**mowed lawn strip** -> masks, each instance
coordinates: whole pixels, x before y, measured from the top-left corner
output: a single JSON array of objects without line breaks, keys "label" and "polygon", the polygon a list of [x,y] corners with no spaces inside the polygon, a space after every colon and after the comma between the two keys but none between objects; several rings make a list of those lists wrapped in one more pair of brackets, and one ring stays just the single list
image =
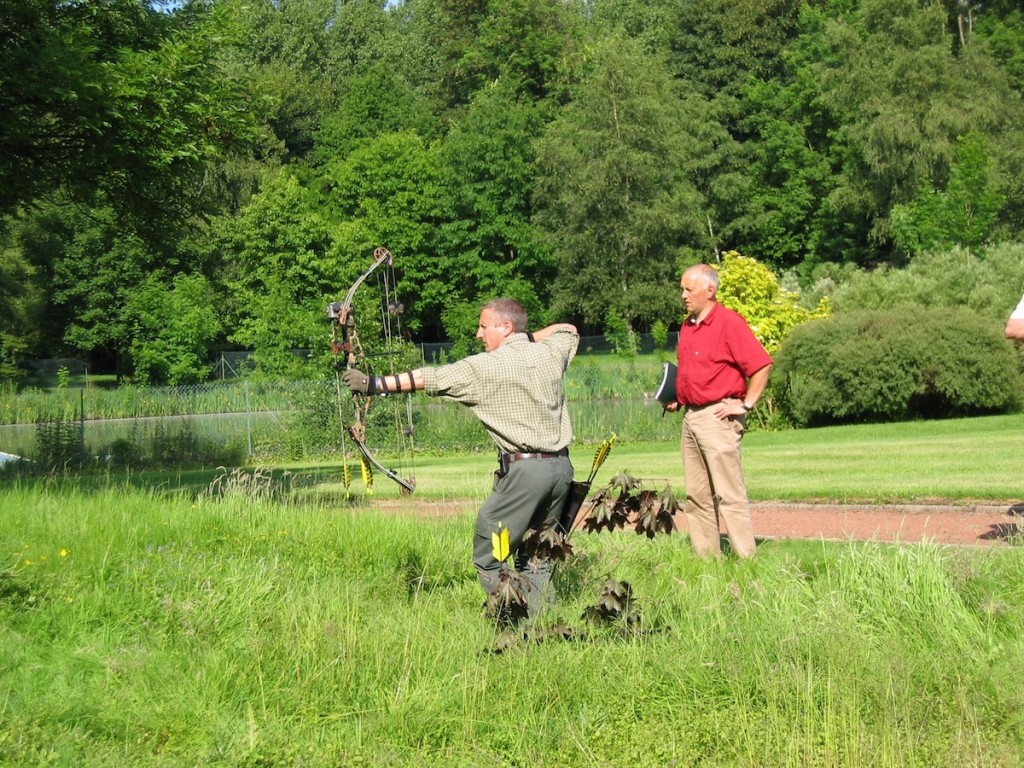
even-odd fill
[{"label": "mowed lawn strip", "polygon": [[[976,418],[833,427],[775,432],[749,432],[742,446],[749,495],[752,501],[782,501],[816,503],[886,503],[1003,504],[1024,501],[1024,414]],[[491,487],[491,473],[496,465],[494,454],[479,452],[471,455],[425,456],[415,458],[416,492],[407,500],[483,499]],[[595,480],[595,488],[608,482],[616,473],[624,470],[658,488],[668,484],[683,491],[683,471],[677,442],[633,443],[617,442]],[[578,479],[587,477],[597,446],[575,444],[570,452]],[[399,490],[385,478],[376,478],[374,486],[375,498],[400,498]],[[331,467],[323,467],[325,482],[339,482],[340,475],[330,481]],[[361,490],[357,471],[351,488]],[[299,473],[310,468],[294,467]]]}]

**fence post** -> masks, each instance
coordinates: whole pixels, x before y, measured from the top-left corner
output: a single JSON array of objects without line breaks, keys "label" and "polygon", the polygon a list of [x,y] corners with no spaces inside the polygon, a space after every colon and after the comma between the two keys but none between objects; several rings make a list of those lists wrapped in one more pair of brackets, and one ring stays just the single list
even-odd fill
[{"label": "fence post", "polygon": [[87,462],[87,454],[85,440],[85,425],[84,402],[84,397],[85,389],[80,387],[80,408],[79,419],[80,437],[79,441],[80,447],[80,467],[84,467]]},{"label": "fence post", "polygon": [[247,458],[251,461],[253,453],[252,440],[251,413],[249,393],[249,381],[245,380],[245,395],[247,438]]}]

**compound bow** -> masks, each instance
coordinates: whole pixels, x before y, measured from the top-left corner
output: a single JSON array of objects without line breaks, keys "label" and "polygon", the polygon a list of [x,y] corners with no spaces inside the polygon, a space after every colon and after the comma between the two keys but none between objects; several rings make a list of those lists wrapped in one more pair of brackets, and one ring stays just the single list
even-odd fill
[{"label": "compound bow", "polygon": [[[353,301],[357,290],[375,270],[385,264],[390,268],[393,264],[393,256],[385,247],[378,247],[374,252],[374,261],[350,287],[343,301],[330,303],[327,308],[327,318],[332,322],[332,349],[335,355],[345,354],[344,365],[336,364],[339,396],[342,388],[340,372],[342,368],[351,369],[365,366],[367,356],[357,333]],[[394,471],[384,466],[370,451],[366,443],[366,429],[367,415],[373,400],[372,396],[353,393],[354,409],[353,423],[346,430],[360,451],[364,478],[369,486],[372,481],[369,465],[376,467],[379,471],[399,485],[403,493],[408,494],[415,490],[415,477],[404,479]],[[384,280],[387,291],[386,304],[386,314],[397,316],[401,311],[401,305],[391,299],[390,293],[393,281],[389,277]],[[385,318],[385,327],[390,332],[390,324]]]}]

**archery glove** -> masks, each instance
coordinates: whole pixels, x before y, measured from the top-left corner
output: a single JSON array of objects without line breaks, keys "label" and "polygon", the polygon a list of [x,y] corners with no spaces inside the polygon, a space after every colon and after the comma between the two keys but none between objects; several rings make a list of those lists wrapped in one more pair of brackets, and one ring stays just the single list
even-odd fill
[{"label": "archery glove", "polygon": [[379,380],[362,372],[355,369],[348,369],[341,375],[344,382],[352,392],[357,393],[371,395],[375,394],[379,389]]}]

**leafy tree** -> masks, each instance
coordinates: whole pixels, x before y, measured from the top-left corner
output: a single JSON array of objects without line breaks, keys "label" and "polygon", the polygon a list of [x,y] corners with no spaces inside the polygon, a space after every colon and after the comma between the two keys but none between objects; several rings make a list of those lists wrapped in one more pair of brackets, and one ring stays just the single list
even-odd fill
[{"label": "leafy tree", "polygon": [[330,66],[332,59],[332,38],[330,30],[335,26],[339,5],[331,0],[226,0],[217,4],[233,34],[246,41],[245,45],[224,58],[233,70],[244,74],[261,119],[280,143],[281,150],[286,160],[303,159],[314,145],[314,138],[324,113],[335,100],[335,80]]},{"label": "leafy tree", "polygon": [[50,0],[5,0],[0,19],[0,78],[5,85],[0,96],[0,214],[8,213],[59,188],[76,200],[111,206],[138,231],[156,232],[168,222],[181,221],[205,206],[202,183],[205,163],[249,138],[252,129],[243,92],[216,64],[217,50],[224,45],[218,12],[178,19],[155,11],[136,0],[99,0],[87,3],[55,3]]},{"label": "leafy tree", "polygon": [[[962,47],[976,43],[980,39],[992,39],[1009,30],[1021,21],[1019,3],[1014,0],[987,0],[981,3],[974,0],[941,0],[948,14],[950,34],[954,37],[957,51]],[[1002,50],[1013,56],[1008,47]],[[1020,29],[1014,35],[1019,37]]]},{"label": "leafy tree", "polygon": [[92,3],[55,3],[50,0],[3,0],[0,10],[0,81],[5,85],[0,91],[0,213],[6,214],[48,192],[62,182],[77,183],[80,170],[87,170],[93,161],[88,151],[98,146],[105,122],[114,116],[109,92],[111,77],[108,58],[142,43],[148,34],[156,34],[143,5],[131,0]]},{"label": "leafy tree", "polygon": [[970,45],[955,58],[945,26],[945,11],[937,4],[924,5],[908,0],[861,0],[856,11],[824,27],[829,52],[817,67],[821,85],[819,100],[841,125],[834,134],[834,152],[841,161],[839,182],[831,191],[824,205],[832,212],[828,225],[836,231],[859,222],[870,222],[866,240],[884,250],[891,238],[889,213],[894,205],[910,201],[917,193],[922,179],[930,179],[939,189],[948,179],[959,136],[974,132],[992,138],[993,156],[1000,160],[1002,174],[1013,172],[1010,157],[1000,147],[1021,144],[1022,102],[986,52]]},{"label": "leafy tree", "polygon": [[477,83],[475,72],[466,73],[461,66],[461,60],[477,35],[478,26],[486,13],[487,3],[483,0],[405,0],[401,8],[404,18],[401,24],[404,45],[413,49],[421,69],[419,79],[412,79],[436,106],[438,113],[446,115],[467,103]]},{"label": "leafy tree", "polygon": [[632,327],[673,316],[677,305],[669,288],[677,274],[676,256],[682,244],[700,242],[703,201],[690,180],[685,177],[680,159],[686,155],[684,138],[678,128],[685,108],[660,61],[647,57],[635,41],[618,38],[599,42],[593,53],[593,68],[574,99],[549,126],[538,145],[539,180],[537,222],[550,234],[561,262],[553,293],[556,312],[563,316],[581,315],[585,323],[600,325],[611,307]]},{"label": "leafy tree", "polygon": [[[440,317],[451,296],[459,293],[452,277],[461,274],[458,254],[440,254],[436,248],[438,225],[443,220],[440,151],[436,144],[428,144],[414,132],[383,133],[360,145],[347,156],[337,158],[326,166],[317,188],[320,206],[331,229],[332,243],[326,258],[333,268],[354,279],[361,272],[374,247],[384,245],[394,254],[396,270],[402,275],[400,290],[405,309],[405,330],[415,333],[424,332],[436,339],[440,332]],[[333,291],[351,281],[334,282]]]},{"label": "leafy tree", "polygon": [[[898,0],[681,0],[674,4],[629,0],[565,3],[560,0],[345,0],[187,0],[160,4],[146,0],[0,0],[0,233],[0,357],[8,370],[25,354],[85,353],[93,368],[144,360],[171,332],[143,322],[142,304],[154,284],[172,288],[178,275],[214,284],[233,343],[255,347],[263,369],[280,372],[304,367],[291,349],[323,346],[322,306],[361,272],[374,246],[387,245],[395,254],[408,333],[464,340],[469,351],[480,302],[500,294],[522,299],[535,324],[568,316],[599,330],[610,310],[636,330],[677,321],[676,282],[682,266],[736,251],[804,276],[801,305],[811,312],[818,296],[833,293],[838,301],[902,301],[878,271],[847,279],[842,267],[909,258],[923,264],[893,280],[920,301],[956,301],[930,270],[939,262],[973,287],[964,302],[995,323],[1019,289],[1009,255],[1024,226],[1024,147],[1019,3]],[[161,351],[145,371],[169,378]]]},{"label": "leafy tree", "polygon": [[797,34],[799,11],[805,0],[683,0],[678,4],[676,13],[668,22],[673,33],[670,44],[672,49],[671,68],[677,75],[698,86],[701,92],[709,98],[724,96],[734,98],[748,78],[773,79],[778,73],[781,49]]},{"label": "leafy tree", "polygon": [[[0,328],[5,335],[8,350],[25,349],[28,357],[43,357],[65,352],[63,337],[69,318],[64,308],[55,303],[51,283],[54,263],[60,259],[71,236],[70,227],[62,221],[58,210],[49,205],[41,205],[35,215],[12,217],[5,233],[0,236]],[[19,359],[8,351],[5,355],[12,361]]]},{"label": "leafy tree", "polygon": [[[749,153],[737,142],[735,94],[742,83],[761,69],[761,63],[776,60],[775,52],[787,36],[779,30],[796,27],[783,7],[795,4],[790,0],[770,2],[683,2],[675,4],[651,3],[634,0],[601,0],[586,9],[590,32],[598,41],[624,37],[633,41],[646,55],[661,63],[675,82],[676,98],[683,100],[676,119],[675,132],[683,142],[676,161],[682,175],[700,193],[701,210],[693,212],[698,228],[682,247],[680,262],[704,259],[710,253],[749,242],[751,230],[759,226],[753,218]],[[780,36],[770,46],[766,39]]]},{"label": "leafy tree", "polygon": [[656,351],[662,351],[668,348],[668,336],[669,330],[667,325],[660,320],[653,322],[651,329],[652,340]]},{"label": "leafy tree", "polygon": [[133,318],[133,334],[129,349],[133,364],[133,378],[144,383],[177,385],[198,383],[207,379],[213,367],[208,351],[221,332],[212,286],[201,276],[177,275],[169,288],[160,280],[150,277],[133,294],[126,309]]},{"label": "leafy tree", "polygon": [[605,318],[604,327],[604,334],[610,343],[614,354],[625,357],[634,357],[638,351],[638,342],[636,334],[624,319],[613,308],[609,308]]},{"label": "leafy tree", "polygon": [[361,144],[371,141],[381,134],[411,131],[426,140],[435,139],[441,131],[425,100],[404,81],[384,62],[378,62],[344,81],[340,87],[340,99],[337,109],[325,116],[316,135],[316,144],[309,159],[314,166],[322,166],[347,155]]},{"label": "leafy tree", "polygon": [[314,196],[300,185],[293,174],[283,171],[269,178],[263,188],[238,215],[218,222],[210,246],[222,258],[221,279],[227,299],[226,322],[229,340],[253,351],[253,360],[260,371],[277,375],[301,375],[303,366],[293,350],[323,346],[325,297],[334,295],[343,283],[343,270],[328,255],[332,242],[328,224],[316,209]]},{"label": "leafy tree", "polygon": [[742,130],[750,137],[745,149],[751,160],[748,170],[752,182],[746,215],[736,226],[742,232],[734,240],[739,251],[758,253],[763,259],[780,268],[828,257],[819,251],[827,239],[822,231],[821,206],[835,184],[834,169],[835,158],[831,156],[829,134],[835,127],[829,116],[807,107],[817,92],[816,77],[806,64],[793,60],[792,64],[797,70],[790,81],[780,80],[752,83],[743,93],[748,114],[742,120]]},{"label": "leafy tree", "polygon": [[125,231],[116,212],[109,207],[86,209],[48,204],[40,206],[34,214],[18,220],[11,233],[11,247],[29,268],[26,290],[28,318],[34,327],[35,353],[41,355],[72,352],[87,354],[92,369],[116,370],[120,376],[129,373],[127,354],[132,332],[125,308],[132,293],[148,275],[168,272],[174,265],[172,258],[129,230]]},{"label": "leafy tree", "polygon": [[620,35],[637,40],[644,50],[653,55],[664,55],[671,47],[671,43],[678,35],[678,27],[685,17],[677,6],[667,3],[652,3],[641,0],[600,0],[588,4],[587,22],[589,34],[595,38]]},{"label": "leafy tree", "polygon": [[977,248],[987,241],[997,216],[1005,201],[993,177],[993,163],[985,150],[983,141],[975,134],[958,139],[957,153],[946,188],[942,190],[934,189],[924,181],[916,199],[907,205],[895,205],[892,214],[893,239],[896,245],[912,255],[925,250],[947,249],[955,245]]},{"label": "leafy tree", "polygon": [[98,226],[90,230],[79,230],[62,260],[55,267],[54,296],[58,303],[68,310],[71,317],[63,339],[69,347],[90,353],[99,361],[115,361],[118,375],[130,373],[126,356],[131,340],[131,325],[125,309],[131,295],[144,278],[156,268],[154,256],[142,240],[134,236],[119,237],[107,221],[108,226]]},{"label": "leafy tree", "polygon": [[[555,260],[532,220],[532,191],[535,181],[534,140],[544,129],[543,109],[516,94],[516,88],[501,80],[477,93],[463,118],[446,136],[440,150],[443,169],[445,219],[438,229],[438,257],[449,263],[457,277],[443,318],[448,337],[455,341],[467,334],[472,338],[480,303],[496,296],[512,296],[522,303],[536,327],[547,324],[551,284],[555,275]],[[468,304],[473,325],[463,325],[461,314],[450,313],[453,303]]]},{"label": "leafy tree", "polygon": [[[1009,116],[1018,114],[1024,97],[1024,13],[1016,2],[1010,1],[985,3],[977,21],[976,33],[969,47],[979,47],[992,57],[1016,93],[1007,103]],[[1013,131],[1005,133],[990,132],[985,136],[989,152],[994,159],[1005,201],[997,223],[1019,234],[1024,228],[1024,170],[1021,166],[1020,139]],[[1015,120],[1010,116],[1010,124]]]},{"label": "leafy tree", "polygon": [[1004,325],[1009,312],[1019,299],[1024,286],[1024,246],[1020,243],[1007,243],[975,251],[962,248],[920,253],[905,268],[859,271],[848,277],[834,292],[833,301],[836,314],[845,314],[858,310],[900,309],[910,317],[921,308],[942,308],[965,307],[998,330]]},{"label": "leafy tree", "polygon": [[20,365],[28,353],[33,332],[28,309],[25,305],[28,297],[28,284],[30,268],[17,250],[9,247],[0,247],[0,318],[5,319],[0,329],[0,380],[17,378],[21,375]]},{"label": "leafy tree", "polygon": [[1010,82],[1019,92],[1024,90],[1024,12],[1013,2],[1009,2],[1003,14],[991,13],[995,4],[987,2],[976,22],[977,35],[970,39],[971,44],[982,44],[999,63],[1001,68],[1007,73]]},{"label": "leafy tree", "polygon": [[691,213],[698,218],[702,232],[685,237],[681,245],[679,262],[684,263],[706,259],[711,252],[717,258],[723,248],[735,247],[736,243],[749,242],[756,223],[753,217],[754,191],[750,171],[751,153],[733,138],[715,102],[690,94],[682,96],[681,117],[677,127],[682,143],[681,154],[677,161],[683,176],[698,192],[697,200],[687,202],[695,206]]},{"label": "leafy tree", "polygon": [[[561,98],[561,90],[572,67],[572,56],[578,36],[578,11],[576,6],[554,0],[409,0],[404,5],[407,12],[406,44],[416,49],[423,69],[420,75],[423,90],[437,103],[440,114],[458,113],[479,90],[499,79],[509,80],[521,94],[532,99]],[[411,82],[416,82],[415,75],[405,71]]]},{"label": "leafy tree", "polygon": [[486,14],[481,18],[476,34],[461,59],[459,68],[472,78],[471,93],[476,93],[488,83],[501,79],[514,84],[520,94],[533,99],[541,99],[558,94],[571,67],[575,44],[579,38],[573,6],[557,0],[491,0],[486,7]]},{"label": "leafy tree", "polygon": [[1017,122],[1005,116],[1019,113],[1022,105],[993,59],[975,44],[954,55],[942,8],[935,4],[863,0],[807,5],[800,11],[800,36],[786,46],[779,60],[786,65],[775,77],[744,86],[741,126],[756,185],[744,238],[736,238],[744,251],[756,253],[780,266],[798,266],[808,275],[815,264],[839,260],[865,265],[892,258],[891,211],[897,206],[910,204],[924,183],[937,190],[947,187],[961,136],[979,135],[992,159],[991,178],[1001,186],[1008,202],[994,225],[1016,226],[1020,216],[1013,204],[1020,160]]},{"label": "leafy tree", "polygon": [[343,3],[333,3],[333,18],[326,27],[326,42],[327,68],[332,78],[340,83],[346,79],[382,67],[395,74],[397,79],[407,81],[408,74],[417,66],[412,41],[406,37],[403,29],[406,13],[399,3],[376,0],[349,0]]}]

